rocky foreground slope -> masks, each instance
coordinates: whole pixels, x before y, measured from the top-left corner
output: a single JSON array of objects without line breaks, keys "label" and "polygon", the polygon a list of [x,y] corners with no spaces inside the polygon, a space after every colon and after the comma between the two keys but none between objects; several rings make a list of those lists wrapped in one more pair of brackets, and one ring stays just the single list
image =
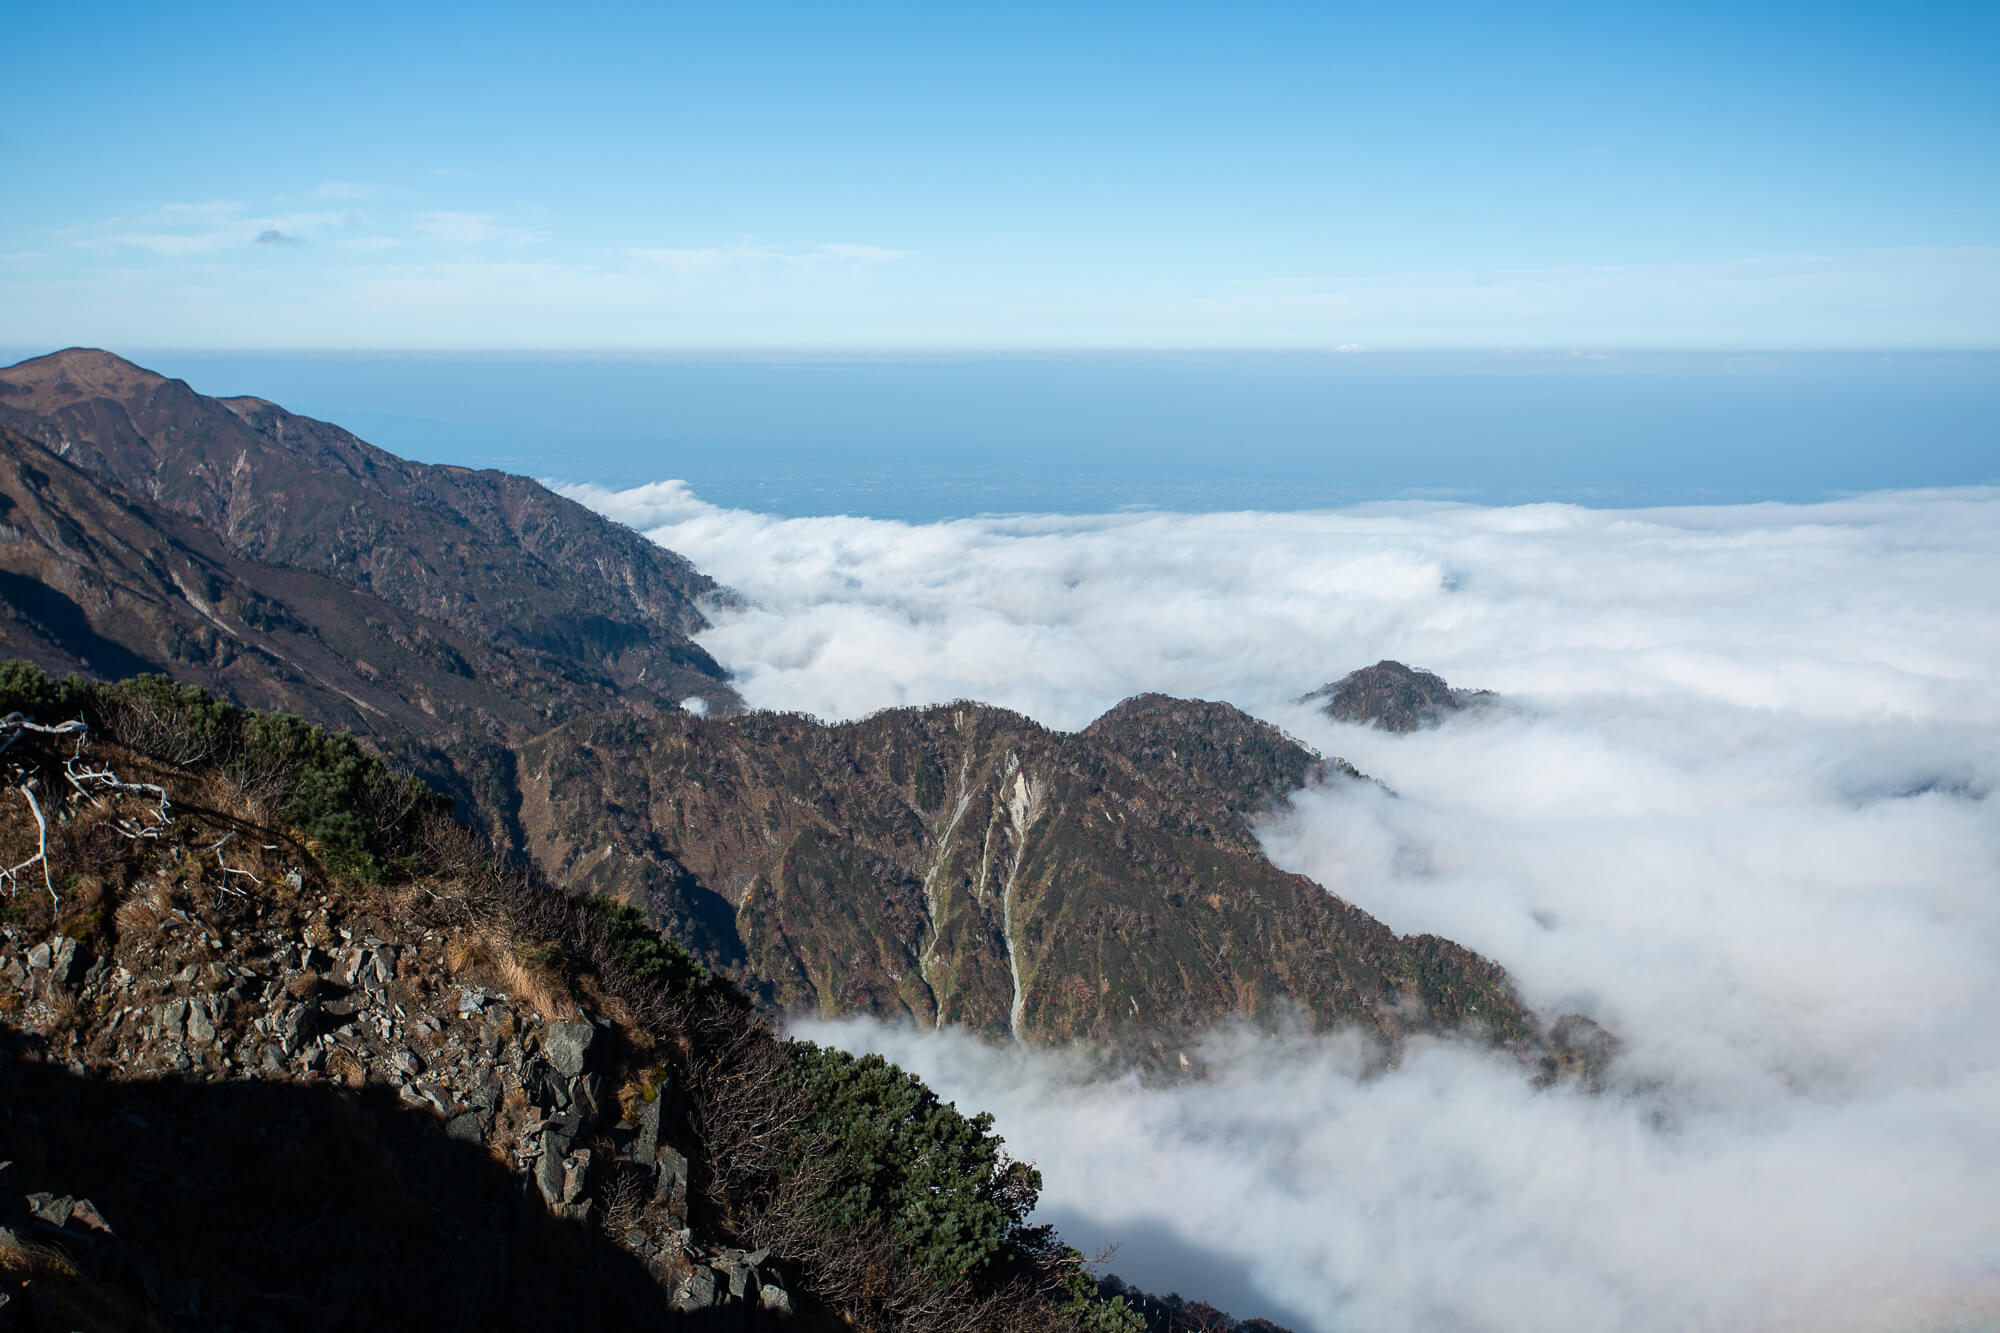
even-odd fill
[{"label": "rocky foreground slope", "polygon": [[966,1118],[890,1066],[775,1038],[738,997],[628,911],[508,869],[422,792],[345,741],[282,717],[249,714],[164,682],[91,690],[11,667],[0,674],[0,766],[0,1183],[0,1328],[596,1328],[603,1327],[1137,1330],[1122,1301],[1102,1299],[1070,1250],[1026,1221],[1040,1177],[1005,1156],[985,1117]]}]

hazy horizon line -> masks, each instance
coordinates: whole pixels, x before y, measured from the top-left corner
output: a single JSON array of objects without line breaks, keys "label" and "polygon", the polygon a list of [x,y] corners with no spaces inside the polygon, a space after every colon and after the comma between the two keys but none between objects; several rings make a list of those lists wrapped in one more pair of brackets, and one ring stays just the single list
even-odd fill
[{"label": "hazy horizon line", "polygon": [[1457,357],[1502,361],[1514,359],[1601,364],[1623,358],[1757,359],[1764,358],[2000,356],[2000,345],[1715,346],[1566,343],[1505,345],[1143,345],[1062,345],[1006,344],[951,346],[890,345],[756,344],[575,347],[399,347],[391,345],[309,346],[142,345],[122,349],[100,344],[72,343],[40,350],[25,343],[0,344],[0,357],[11,357],[8,365],[70,351],[104,351],[128,360],[151,355],[175,356],[417,358],[496,360],[604,360],[613,361],[775,359],[895,360],[1160,358],[1326,358],[1342,363],[1405,358]]}]

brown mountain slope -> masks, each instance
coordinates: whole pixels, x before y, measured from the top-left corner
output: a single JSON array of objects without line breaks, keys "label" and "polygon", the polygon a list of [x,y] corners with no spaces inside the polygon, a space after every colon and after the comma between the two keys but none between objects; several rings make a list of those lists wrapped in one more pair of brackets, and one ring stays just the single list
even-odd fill
[{"label": "brown mountain slope", "polygon": [[450,627],[512,649],[547,653],[568,673],[675,701],[689,693],[733,703],[719,666],[687,636],[705,625],[697,601],[719,590],[684,559],[524,478],[409,462],[367,444],[345,431],[254,398],[215,399],[102,351],[71,349],[0,370],[0,423],[126,492],[218,533],[231,552],[272,565],[318,573]]},{"label": "brown mountain slope", "polygon": [[1509,1041],[1535,1029],[1497,966],[1445,940],[1402,937],[1307,879],[1280,871],[1260,853],[1247,817],[1307,782],[1353,780],[1286,736],[1226,705],[1144,696],[1121,705],[1079,734],[1055,733],[1006,710],[975,704],[896,710],[835,727],[796,715],[753,714],[707,719],[659,711],[582,718],[522,748],[523,822],[538,861],[560,876],[614,895],[638,888],[652,908],[696,901],[739,976],[779,1007],[833,1014],[856,1011],[1033,1038],[1083,1039],[1163,1054],[1190,1033],[1232,1013],[1269,1019],[1295,1008],[1319,1026],[1356,1023],[1393,1042],[1407,1031],[1476,1024]]},{"label": "brown mountain slope", "polygon": [[612,681],[580,671],[558,655],[498,643],[408,610],[326,575],[266,564],[237,553],[212,529],[119,489],[19,435],[0,428],[0,657],[19,657],[51,670],[113,679],[148,671],[168,673],[256,706],[287,710],[375,740],[506,834],[505,815],[513,808],[510,743],[575,714],[603,709],[623,696]]}]

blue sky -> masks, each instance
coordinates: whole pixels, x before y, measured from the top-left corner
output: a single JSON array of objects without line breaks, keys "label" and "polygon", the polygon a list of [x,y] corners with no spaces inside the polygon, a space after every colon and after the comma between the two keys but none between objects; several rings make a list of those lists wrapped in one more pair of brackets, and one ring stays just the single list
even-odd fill
[{"label": "blue sky", "polygon": [[1231,347],[2000,347],[2000,8],[1990,5],[1383,6],[1153,4],[977,6],[29,6],[10,16],[8,78],[0,88],[0,345],[171,348]]}]

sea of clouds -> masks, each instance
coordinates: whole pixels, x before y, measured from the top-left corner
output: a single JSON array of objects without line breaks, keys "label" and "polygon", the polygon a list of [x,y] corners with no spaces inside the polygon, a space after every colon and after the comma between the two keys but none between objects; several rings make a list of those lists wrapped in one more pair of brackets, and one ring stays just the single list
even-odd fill
[{"label": "sea of clouds", "polygon": [[[1230,700],[1384,782],[1303,792],[1260,829],[1269,855],[1405,931],[1436,931],[1498,959],[1538,1009],[1591,1014],[1624,1043],[1606,1092],[1534,1088],[1517,1067],[1466,1042],[1417,1043],[1384,1075],[1343,1037],[1215,1033],[1211,1082],[1172,1088],[1090,1079],[1061,1052],[858,1022],[801,1024],[804,1036],[887,1053],[964,1106],[992,1109],[1011,1148],[1045,1170],[1044,1214],[1085,1249],[1120,1242],[1113,1268],[1131,1280],[1311,1330],[1967,1329],[2000,1327],[2000,804],[2000,490],[1897,492],[1826,503],[1632,511],[1385,503],[1331,512],[997,517],[916,526],[858,518],[781,519],[706,505],[677,482],[630,490],[566,489],[684,554],[745,598],[702,637],[753,704],[850,718],[886,706],[979,697],[1070,728],[1143,689]],[[1504,703],[1409,737],[1337,724],[1295,702],[1308,689],[1387,656],[1502,694]]]}]

